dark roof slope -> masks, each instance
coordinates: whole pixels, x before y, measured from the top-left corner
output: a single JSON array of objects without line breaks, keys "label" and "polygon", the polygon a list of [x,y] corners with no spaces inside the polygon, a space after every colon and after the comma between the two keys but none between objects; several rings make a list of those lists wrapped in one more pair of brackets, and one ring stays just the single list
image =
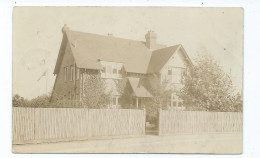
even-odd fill
[{"label": "dark roof slope", "polygon": [[87,33],[73,31],[67,30],[66,32],[77,66],[81,68],[100,69],[101,67],[99,60],[118,62],[124,63],[125,68],[127,72],[146,73],[151,56],[151,52],[145,45],[142,41],[137,41],[119,38],[111,36],[106,36]]},{"label": "dark roof slope", "polygon": [[134,94],[134,96],[139,97],[152,97],[152,96],[149,92],[143,85],[143,84],[140,83],[140,78],[128,77],[128,80],[133,90]]},{"label": "dark roof slope", "polygon": [[[124,67],[127,72],[142,73],[142,74],[159,72],[167,62],[172,55],[179,49],[183,50],[184,55],[192,65],[191,61],[183,47],[181,45],[177,45],[160,49],[153,51],[146,47],[145,42],[119,38],[111,36],[107,36],[88,33],[79,32],[70,30],[69,28],[64,26],[62,30],[64,34],[58,58],[55,67],[54,74],[58,73],[65,48],[65,45],[69,44],[71,50],[76,63],[77,67],[81,68],[92,69],[101,69],[102,67],[99,60],[123,63]],[[158,45],[158,47],[165,47],[162,45]]]},{"label": "dark roof slope", "polygon": [[169,59],[174,53],[177,50],[181,47],[180,43],[179,45],[172,46],[170,47],[164,48],[157,50],[153,51],[152,54],[148,69],[147,73],[150,73],[159,72],[167,62]]}]

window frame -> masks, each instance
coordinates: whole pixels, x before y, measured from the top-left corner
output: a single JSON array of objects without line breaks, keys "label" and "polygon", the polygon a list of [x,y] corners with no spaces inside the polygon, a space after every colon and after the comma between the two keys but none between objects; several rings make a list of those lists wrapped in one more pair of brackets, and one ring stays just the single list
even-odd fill
[{"label": "window frame", "polygon": [[[171,83],[176,84],[181,84],[181,81],[183,76],[187,69],[188,68],[180,67],[168,67],[167,75],[169,79],[170,77]],[[171,74],[169,74],[169,71],[171,71]],[[178,74],[176,73],[177,71],[178,73]],[[179,81],[176,80],[179,79]]]},{"label": "window frame", "polygon": [[105,62],[105,60],[102,64],[101,62],[102,66],[102,70],[100,71],[101,73],[101,77],[105,78],[109,78],[118,79],[122,78],[122,69],[123,65],[122,63],[110,62]]},{"label": "window frame", "polygon": [[[176,94],[172,94],[169,96],[170,100],[169,103],[171,104],[167,105],[171,108],[169,109],[175,109],[178,110],[176,109],[180,110],[178,108],[184,109],[183,108],[185,107],[183,106],[184,100],[180,99],[179,98]],[[174,106],[175,103],[176,106]]]},{"label": "window frame", "polygon": [[64,82],[67,82],[68,78],[68,67],[66,67],[68,66],[64,67]]},{"label": "window frame", "polygon": [[79,80],[80,76],[80,68],[76,68],[76,80]]},{"label": "window frame", "polygon": [[70,68],[70,81],[74,81],[74,72],[75,74],[74,69],[75,71],[74,65],[71,65]]}]

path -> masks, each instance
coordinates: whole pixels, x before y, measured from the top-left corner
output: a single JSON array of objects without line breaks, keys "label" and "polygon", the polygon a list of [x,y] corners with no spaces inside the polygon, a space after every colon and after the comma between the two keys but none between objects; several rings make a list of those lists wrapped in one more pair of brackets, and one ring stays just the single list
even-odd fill
[{"label": "path", "polygon": [[147,135],[143,137],[127,138],[113,139],[97,140],[79,141],[65,142],[49,143],[37,144],[17,145],[13,145],[13,152],[26,153],[216,153],[214,152],[223,153],[242,153],[242,134],[232,134],[226,134],[188,135],[160,136],[151,135]]}]

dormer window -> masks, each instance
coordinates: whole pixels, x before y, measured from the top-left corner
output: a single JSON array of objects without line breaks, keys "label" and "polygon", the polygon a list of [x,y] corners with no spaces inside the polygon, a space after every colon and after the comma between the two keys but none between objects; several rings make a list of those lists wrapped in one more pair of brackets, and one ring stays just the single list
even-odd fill
[{"label": "dormer window", "polygon": [[113,74],[121,74],[121,72],[122,66],[117,64],[116,64],[114,65],[113,66]]},{"label": "dormer window", "polygon": [[117,74],[118,72],[117,67],[114,66],[113,69],[113,74]]},{"label": "dormer window", "polygon": [[102,73],[106,73],[106,65],[103,65],[102,68],[101,72],[102,70]]},{"label": "dormer window", "polygon": [[100,61],[102,65],[101,76],[103,78],[120,78],[122,77],[121,73],[122,75],[122,71],[121,70],[123,65],[122,63],[110,62],[104,61]]}]

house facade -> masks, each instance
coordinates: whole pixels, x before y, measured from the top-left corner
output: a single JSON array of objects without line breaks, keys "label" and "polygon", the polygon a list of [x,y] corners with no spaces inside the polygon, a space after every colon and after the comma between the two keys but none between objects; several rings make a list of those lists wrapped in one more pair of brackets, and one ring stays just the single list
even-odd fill
[{"label": "house facade", "polygon": [[157,88],[156,86],[161,85],[163,82],[167,84],[167,89],[169,89],[173,92],[168,96],[167,107],[175,109],[183,109],[183,101],[176,96],[176,92],[183,86],[181,80],[184,73],[190,70],[192,63],[182,45],[176,45],[167,47],[156,42],[157,36],[155,32],[149,31],[145,36],[146,41],[137,41],[115,37],[110,34],[106,36],[94,34],[72,31],[66,25],[62,28],[63,38],[61,44],[59,53],[54,71],[56,78],[52,93],[51,102],[56,94],[64,99],[81,101],[84,96],[84,84],[87,80],[87,75],[92,74],[97,74],[105,81],[106,87],[106,92],[111,93],[111,102],[109,106],[112,108],[118,108],[122,107],[122,96],[124,95],[124,91],[119,91],[116,84],[122,80],[126,81],[125,87],[128,87],[129,91],[129,104],[136,108],[143,108],[148,105],[148,100],[154,97],[152,90]]}]

